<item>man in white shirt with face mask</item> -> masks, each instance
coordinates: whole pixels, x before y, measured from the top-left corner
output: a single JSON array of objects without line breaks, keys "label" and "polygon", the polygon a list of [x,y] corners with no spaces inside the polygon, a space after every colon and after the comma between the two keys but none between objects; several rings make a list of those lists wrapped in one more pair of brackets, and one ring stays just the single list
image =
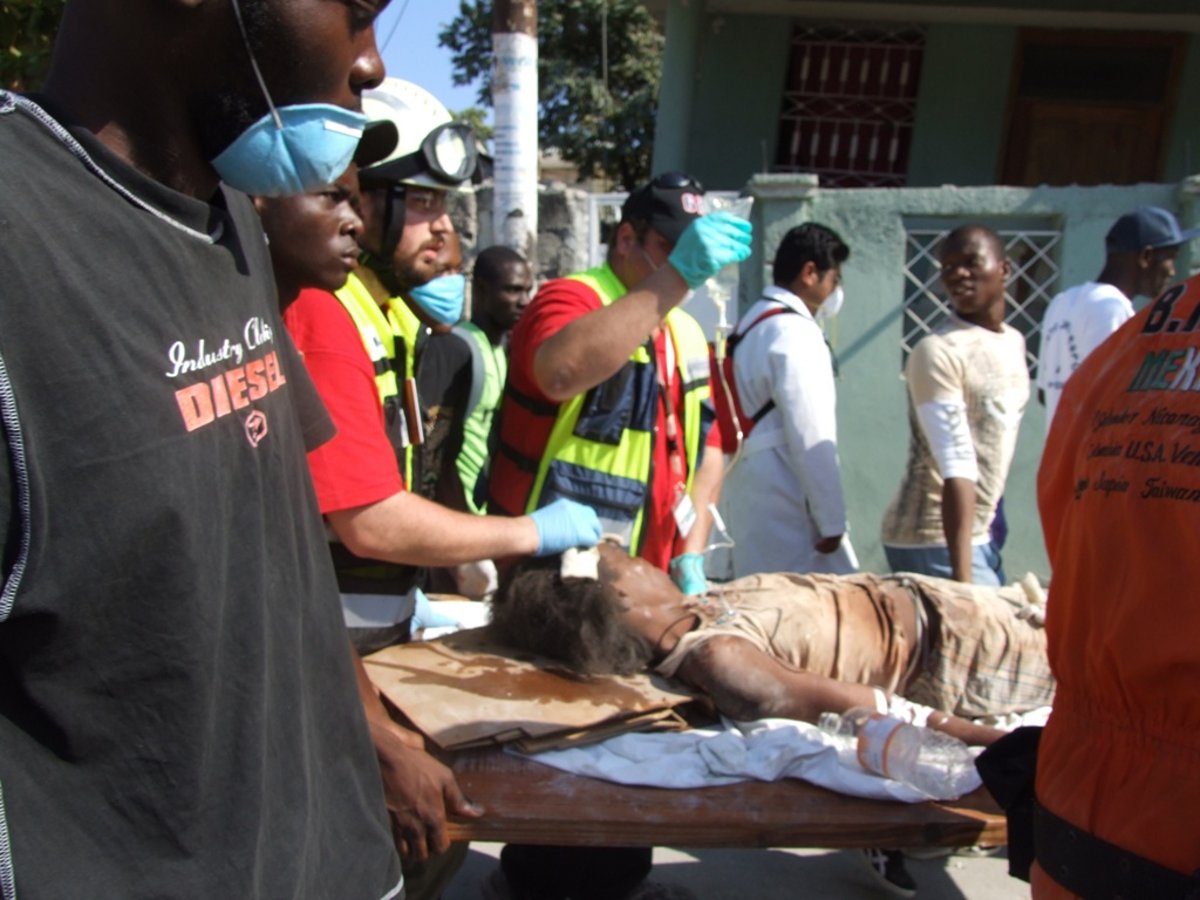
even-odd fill
[{"label": "man in white shirt with face mask", "polygon": [[729,343],[744,440],[740,457],[725,479],[721,508],[735,545],[732,551],[734,577],[773,571],[817,572],[848,574],[857,570],[857,560],[847,535],[848,525],[837,448],[834,362],[820,322],[837,314],[842,302],[841,269],[851,250],[836,232],[820,224],[807,223],[790,229],[779,244],[773,266],[773,283],[738,322]]}]

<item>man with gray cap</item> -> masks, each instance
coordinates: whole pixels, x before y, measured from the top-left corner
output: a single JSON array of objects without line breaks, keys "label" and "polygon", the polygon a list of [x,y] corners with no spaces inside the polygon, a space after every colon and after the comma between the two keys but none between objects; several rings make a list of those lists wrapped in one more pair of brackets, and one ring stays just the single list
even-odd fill
[{"label": "man with gray cap", "polygon": [[[630,552],[664,569],[682,553],[692,519],[706,506],[694,494],[709,421],[700,414],[709,392],[707,341],[694,319],[678,308],[689,292],[724,267],[750,255],[750,223],[720,212],[700,217],[703,188],[687,174],[666,172],[628,196],[602,266],[544,284],[511,335],[509,376],[499,415],[498,451],[493,463],[488,509],[513,515],[532,511],[562,496],[581,498],[596,510],[607,532],[619,535]],[[705,457],[719,478],[721,459],[718,451]]]},{"label": "man with gray cap", "polygon": [[1173,214],[1163,208],[1143,206],[1118,218],[1106,235],[1106,262],[1097,279],[1068,289],[1052,298],[1043,319],[1037,381],[1039,399],[1046,406],[1046,425],[1049,430],[1064,384],[1085,357],[1135,313],[1130,297],[1138,295],[1155,298],[1175,275],[1175,260],[1182,245],[1200,233],[1200,229],[1182,230]]},{"label": "man with gray cap", "polygon": [[[693,578],[671,562],[703,548],[704,528],[691,526],[719,484],[724,463],[718,446],[704,453],[711,418],[701,411],[709,395],[707,342],[697,322],[677,307],[690,292],[725,266],[750,255],[751,225],[722,212],[701,216],[703,187],[687,174],[664,173],[628,196],[602,266],[544,284],[512,332],[508,378],[499,414],[498,441],[489,483],[489,513],[527,514],[567,496],[594,507],[606,532],[616,534],[629,553],[671,573],[686,594],[704,590],[702,572]],[[494,896],[512,898],[612,897],[627,900],[652,894],[644,879],[651,866],[650,848],[555,848],[508,845],[490,885]]]}]

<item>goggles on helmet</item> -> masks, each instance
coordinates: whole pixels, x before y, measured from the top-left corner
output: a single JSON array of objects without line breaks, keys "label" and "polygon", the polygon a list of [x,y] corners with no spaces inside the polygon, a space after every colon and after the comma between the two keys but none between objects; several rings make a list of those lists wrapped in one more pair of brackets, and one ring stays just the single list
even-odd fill
[{"label": "goggles on helmet", "polygon": [[360,171],[360,180],[364,185],[402,182],[421,175],[428,176],[449,187],[455,187],[471,179],[476,174],[480,155],[478,144],[470,126],[462,122],[448,122],[436,127],[425,137],[417,151]]}]

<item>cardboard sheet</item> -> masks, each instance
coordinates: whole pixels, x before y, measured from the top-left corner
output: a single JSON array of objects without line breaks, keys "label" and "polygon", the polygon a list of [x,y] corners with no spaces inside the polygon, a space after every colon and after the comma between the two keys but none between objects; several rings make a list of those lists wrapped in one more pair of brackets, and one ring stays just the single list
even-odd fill
[{"label": "cardboard sheet", "polygon": [[693,699],[691,694],[653,675],[580,677],[548,662],[490,642],[485,628],[460,631],[436,640],[386,648],[364,659],[368,675],[389,702],[441,748],[449,750],[519,741],[526,748],[573,745],[627,731],[649,728],[682,729],[683,721],[670,710]]}]

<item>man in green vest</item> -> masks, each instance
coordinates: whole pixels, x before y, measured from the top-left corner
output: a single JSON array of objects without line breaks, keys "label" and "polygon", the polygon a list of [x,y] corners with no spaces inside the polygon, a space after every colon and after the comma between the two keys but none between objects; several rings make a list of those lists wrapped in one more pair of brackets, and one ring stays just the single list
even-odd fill
[{"label": "man in green vest", "polygon": [[472,389],[465,412],[463,427],[463,444],[457,460],[457,469],[461,480],[466,508],[477,513],[486,510],[486,471],[492,445],[490,439],[493,419],[499,408],[508,369],[507,343],[509,334],[530,302],[533,285],[533,274],[530,265],[515,249],[497,244],[482,251],[475,260],[472,272],[472,320],[455,327],[457,333],[472,344]]},{"label": "man in green vest", "polygon": [[[472,320],[455,326],[450,334],[434,334],[426,350],[441,358],[440,343],[451,342],[469,347],[469,389],[464,403],[454,409],[453,419],[447,423],[447,453],[454,453],[454,472],[441,475],[436,499],[453,508],[480,514],[485,513],[489,462],[495,447],[492,425],[501,400],[508,370],[507,337],[530,302],[533,283],[533,271],[523,256],[508,246],[495,245],[480,252],[474,263],[471,276]],[[491,559],[462,564],[445,573],[431,572],[431,584],[437,589],[440,579],[458,593],[475,598],[487,597],[499,583],[496,565]]]}]

